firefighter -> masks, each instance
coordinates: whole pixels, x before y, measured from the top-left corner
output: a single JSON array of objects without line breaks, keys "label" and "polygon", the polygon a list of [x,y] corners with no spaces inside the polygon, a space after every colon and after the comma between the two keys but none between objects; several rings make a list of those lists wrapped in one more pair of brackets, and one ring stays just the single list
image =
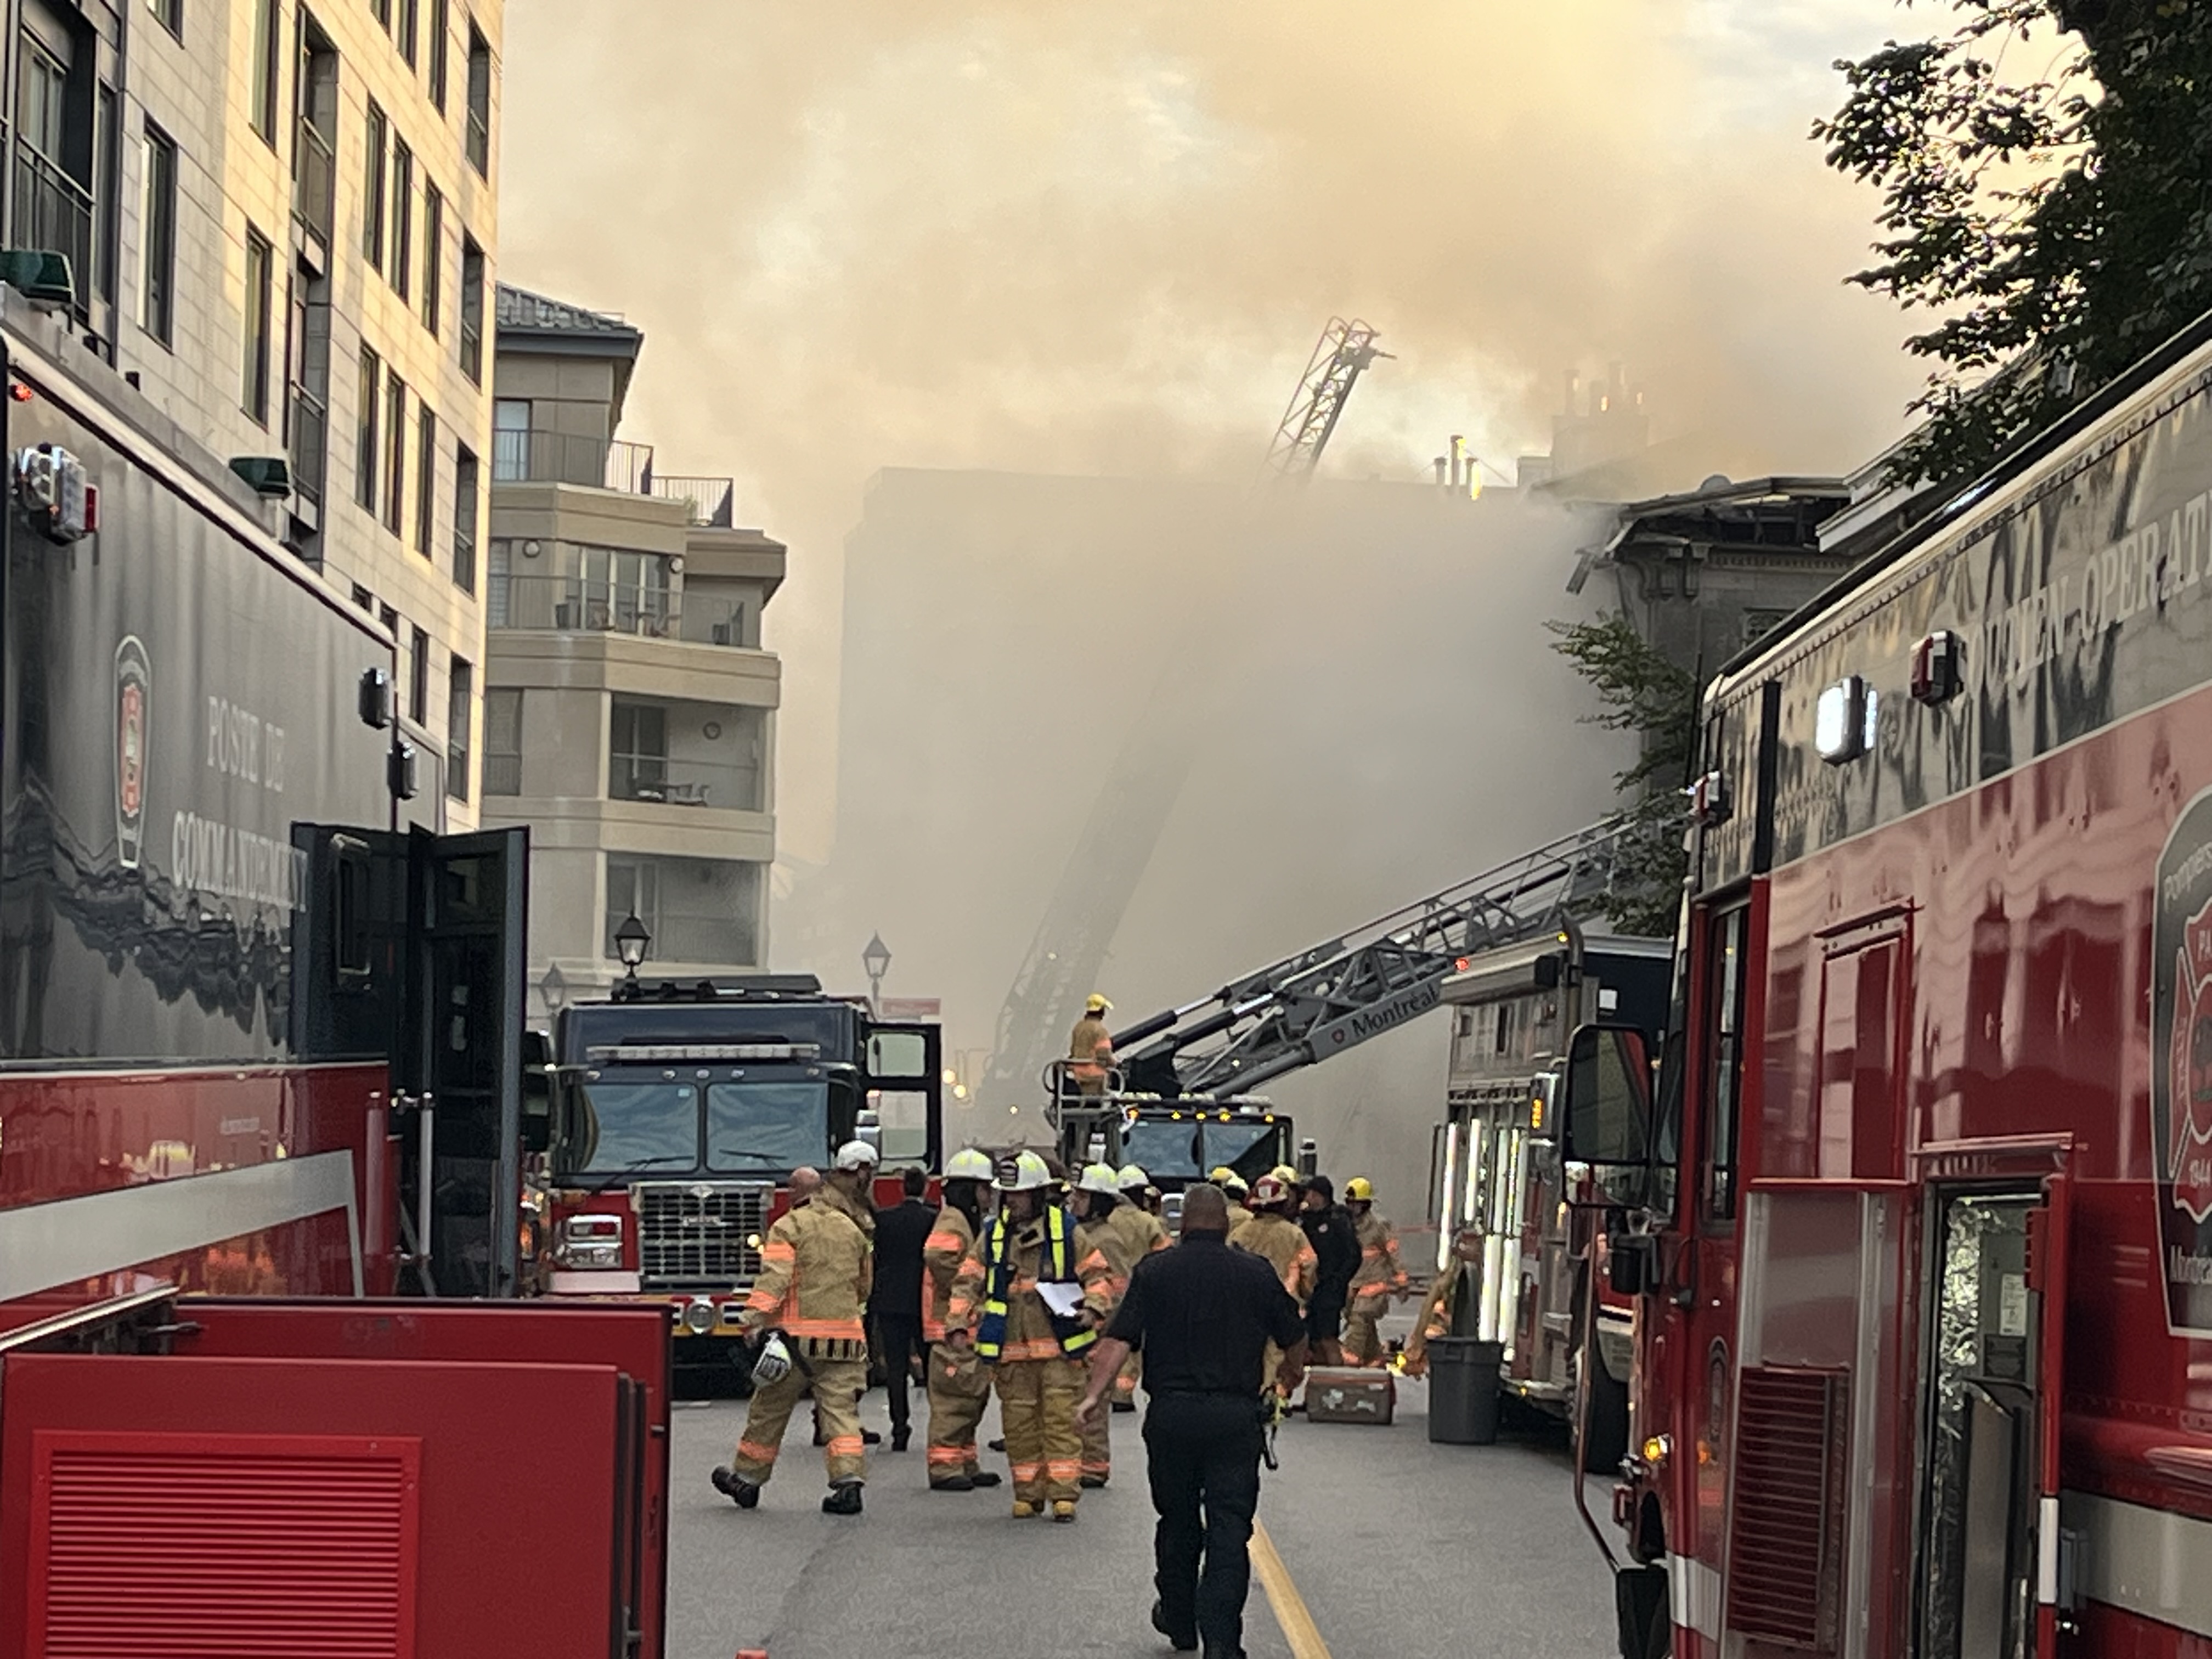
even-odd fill
[{"label": "firefighter", "polygon": [[[1132,1235],[1118,1219],[1125,1207],[1121,1194],[1119,1173],[1113,1166],[1101,1163],[1084,1168],[1076,1188],[1080,1207],[1075,1232],[1081,1257],[1080,1268],[1087,1279],[1102,1264],[1107,1273],[1110,1301],[1106,1313],[1109,1318],[1126,1292],[1131,1269],[1137,1256],[1131,1248]],[[1094,1413],[1082,1429],[1079,1486],[1085,1489],[1103,1488],[1112,1474],[1108,1413]]]},{"label": "firefighter", "polygon": [[[960,1274],[946,1322],[948,1343],[972,1349],[994,1371],[1006,1449],[1015,1485],[1014,1518],[1029,1518],[1049,1510],[1058,1522],[1075,1519],[1082,1448],[1073,1415],[1085,1388],[1084,1357],[1093,1346],[1111,1294],[1102,1261],[1086,1272],[1065,1211],[1054,1200],[1052,1173],[1041,1156],[1025,1150],[1000,1162],[997,1182],[1000,1212],[981,1227]],[[1047,1284],[1071,1287],[1054,1295],[1078,1297],[1065,1314],[1054,1311],[1040,1288]]]},{"label": "firefighter", "polygon": [[1104,996],[1095,993],[1087,998],[1085,1013],[1071,1031],[1067,1072],[1082,1097],[1099,1097],[1106,1091],[1107,1069],[1115,1062],[1111,1042],[1103,1018],[1113,1006]]},{"label": "firefighter", "polygon": [[1215,1167],[1208,1175],[1208,1181],[1220,1188],[1230,1200],[1232,1230],[1249,1214],[1249,1188],[1244,1180],[1227,1165]]},{"label": "firefighter", "polygon": [[955,1153],[946,1165],[943,1183],[944,1204],[924,1247],[927,1299],[924,1312],[924,1338],[928,1348],[928,1480],[932,1491],[960,1492],[1000,1485],[1000,1474],[979,1468],[975,1437],[991,1392],[990,1375],[970,1346],[948,1342],[948,1323],[963,1323],[972,1316],[971,1305],[962,1299],[958,1279],[983,1218],[983,1193],[995,1174],[988,1155],[969,1147]]},{"label": "firefighter", "polygon": [[[1304,1317],[1316,1286],[1318,1258],[1291,1213],[1297,1201],[1291,1189],[1273,1173],[1255,1181],[1250,1190],[1251,1214],[1232,1229],[1229,1245],[1266,1257]],[[1280,1349],[1270,1343],[1266,1360],[1266,1375],[1272,1377],[1282,1356]]]},{"label": "firefighter", "polygon": [[1372,1182],[1362,1176],[1346,1182],[1345,1206],[1352,1213],[1362,1259],[1352,1279],[1351,1300],[1347,1310],[1343,1346],[1350,1364],[1370,1366],[1382,1364],[1385,1352],[1378,1331],[1378,1321],[1393,1297],[1405,1298],[1410,1282],[1391,1224],[1374,1211]]},{"label": "firefighter", "polygon": [[762,1249],[762,1268],[744,1305],[743,1328],[761,1344],[755,1389],[731,1468],[714,1470],[711,1483],[742,1509],[753,1509],[772,1473],[785,1429],[799,1396],[811,1387],[824,1437],[824,1459],[831,1490],[821,1506],[826,1514],[860,1514],[866,1457],[857,1405],[866,1383],[867,1349],[864,1316],[872,1279],[872,1247],[863,1193],[873,1176],[878,1155],[866,1144],[854,1140],[839,1150],[828,1181],[804,1206],[788,1211],[774,1224]]},{"label": "firefighter", "polygon": [[1425,1347],[1430,1340],[1449,1334],[1455,1315],[1460,1286],[1477,1269],[1483,1255],[1484,1237],[1480,1232],[1469,1227],[1456,1236],[1450,1260],[1431,1285],[1405,1346],[1403,1370],[1407,1376],[1418,1378],[1426,1374]]},{"label": "firefighter", "polygon": [[[1131,1266],[1153,1252],[1169,1248],[1170,1241],[1158,1213],[1158,1194],[1146,1170],[1133,1163],[1119,1170],[1116,1182],[1125,1202],[1115,1212],[1115,1223],[1122,1230],[1126,1241],[1125,1253]],[[1134,1413],[1135,1393],[1141,1376],[1142,1355],[1133,1349],[1116,1376],[1112,1401],[1113,1412]]]}]

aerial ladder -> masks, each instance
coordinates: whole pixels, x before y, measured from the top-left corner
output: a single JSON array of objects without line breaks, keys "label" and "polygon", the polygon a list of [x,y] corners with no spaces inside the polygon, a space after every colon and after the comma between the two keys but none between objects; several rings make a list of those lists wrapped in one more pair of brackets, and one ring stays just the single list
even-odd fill
[{"label": "aerial ladder", "polygon": [[[1000,1010],[984,1091],[992,1098],[1027,1095],[1083,997],[1093,989],[1115,935],[1194,764],[1200,733],[1188,714],[1211,659],[1193,637],[1209,620],[1201,608],[1194,607],[1144,709],[1115,757]],[[1377,331],[1362,320],[1336,318],[1326,325],[1276,431],[1252,494],[1302,486],[1312,477],[1358,378],[1381,356]]]}]

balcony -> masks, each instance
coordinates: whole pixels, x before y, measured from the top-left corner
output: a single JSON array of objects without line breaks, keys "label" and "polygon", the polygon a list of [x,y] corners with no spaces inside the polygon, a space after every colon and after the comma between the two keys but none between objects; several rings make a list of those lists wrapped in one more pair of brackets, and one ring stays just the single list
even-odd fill
[{"label": "balcony", "polygon": [[80,319],[88,318],[93,281],[93,200],[88,191],[43,155],[19,140],[16,146],[10,240],[16,247],[59,252],[69,259],[75,295],[75,308]]},{"label": "balcony", "polygon": [[336,161],[331,141],[312,120],[302,117],[296,125],[293,212],[303,227],[327,246],[333,238]]},{"label": "balcony", "polygon": [[563,483],[638,495],[652,494],[652,448],[647,446],[577,434],[533,429],[494,431],[493,482]]},{"label": "balcony", "polygon": [[680,501],[686,506],[689,524],[693,527],[728,529],[733,527],[733,479],[720,477],[652,475],[648,468],[648,493],[658,498]]},{"label": "balcony", "polygon": [[488,625],[495,629],[629,634],[648,639],[678,638],[680,614],[676,596],[666,590],[568,576],[513,574],[494,571],[489,579],[487,598]]},{"label": "balcony", "polygon": [[658,755],[614,753],[610,756],[609,793],[612,799],[714,809],[757,811],[762,810],[761,774],[757,766],[746,767]]}]

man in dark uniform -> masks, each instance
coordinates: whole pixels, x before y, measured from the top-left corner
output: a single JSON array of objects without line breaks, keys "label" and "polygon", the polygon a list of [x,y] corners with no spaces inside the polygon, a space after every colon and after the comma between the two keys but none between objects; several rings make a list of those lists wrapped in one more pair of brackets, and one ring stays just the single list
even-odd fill
[{"label": "man in dark uniform", "polygon": [[1327,1176],[1315,1175],[1302,1182],[1302,1206],[1297,1218],[1317,1258],[1316,1288],[1306,1311],[1310,1354],[1316,1364],[1340,1366],[1345,1360],[1340,1342],[1343,1316],[1352,1282],[1363,1260],[1355,1224],[1348,1211],[1336,1203],[1333,1184]]},{"label": "man in dark uniform", "polygon": [[916,1361],[922,1356],[922,1253],[937,1212],[923,1201],[927,1176],[921,1169],[910,1168],[903,1171],[903,1202],[876,1215],[874,1278],[869,1309],[879,1363],[884,1373],[892,1432],[891,1450],[907,1450],[910,1437],[909,1389]]},{"label": "man in dark uniform", "polygon": [[[1132,1348],[1142,1350],[1149,1405],[1144,1426],[1152,1496],[1157,1512],[1155,1626],[1179,1652],[1204,1648],[1206,1659],[1242,1659],[1242,1615],[1250,1582],[1248,1547],[1259,1495],[1259,1468],[1265,1444],[1262,1395],[1270,1382],[1290,1392],[1303,1380],[1307,1332],[1297,1304],[1263,1256],[1228,1249],[1229,1205],[1219,1188],[1200,1183],[1184,1193],[1180,1244],[1136,1263],[1127,1293],[1097,1346],[1078,1423],[1105,1408],[1119,1367]],[[1272,1340],[1284,1352],[1275,1379],[1262,1377],[1264,1351]]]}]

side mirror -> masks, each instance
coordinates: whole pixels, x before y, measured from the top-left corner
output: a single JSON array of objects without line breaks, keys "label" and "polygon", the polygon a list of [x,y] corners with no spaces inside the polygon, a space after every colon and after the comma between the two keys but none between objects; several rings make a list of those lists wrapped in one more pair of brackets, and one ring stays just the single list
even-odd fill
[{"label": "side mirror", "polygon": [[1638,1029],[1593,1024],[1577,1029],[1571,1040],[1558,1127],[1564,1159],[1589,1166],[1598,1193],[1591,1200],[1618,1206],[1643,1204],[1650,1187],[1651,1073],[1643,1035]]},{"label": "side mirror", "polygon": [[1301,1139],[1297,1158],[1297,1170],[1302,1177],[1312,1177],[1318,1173],[1318,1150],[1316,1141],[1310,1137]]},{"label": "side mirror", "polygon": [[1626,1297],[1642,1295],[1651,1280],[1651,1242],[1648,1236],[1616,1234],[1607,1239],[1607,1262],[1608,1285],[1614,1294]]},{"label": "side mirror", "polygon": [[882,1143],[882,1131],[878,1112],[872,1109],[864,1109],[858,1114],[854,1138],[880,1153]]}]

